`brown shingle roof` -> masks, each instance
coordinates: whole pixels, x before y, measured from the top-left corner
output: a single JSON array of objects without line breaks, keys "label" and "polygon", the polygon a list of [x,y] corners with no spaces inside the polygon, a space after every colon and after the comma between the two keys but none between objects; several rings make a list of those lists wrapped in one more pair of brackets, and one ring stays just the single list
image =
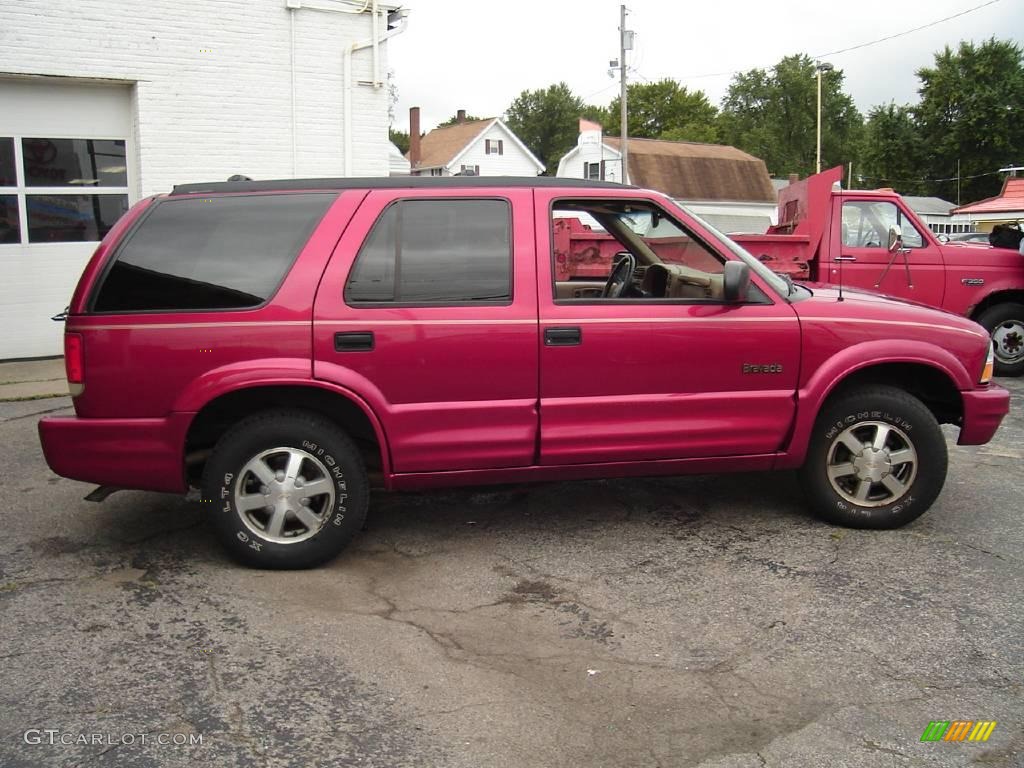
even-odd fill
[{"label": "brown shingle roof", "polygon": [[482,120],[459,123],[440,128],[436,128],[425,135],[421,141],[421,160],[414,168],[425,168],[447,166],[468,144],[488,127],[497,118],[490,118]]},{"label": "brown shingle roof", "polygon": [[[631,184],[657,190],[677,199],[776,202],[776,195],[764,162],[757,158],[731,146],[701,143],[630,138],[629,143],[629,180]],[[618,152],[621,145],[619,137],[604,137],[604,143]]]}]

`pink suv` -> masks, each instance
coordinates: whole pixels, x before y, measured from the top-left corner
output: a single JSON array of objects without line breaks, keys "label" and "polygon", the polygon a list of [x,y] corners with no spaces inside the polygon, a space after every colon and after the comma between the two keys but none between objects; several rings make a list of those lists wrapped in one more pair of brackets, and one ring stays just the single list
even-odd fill
[{"label": "pink suv", "polygon": [[[994,358],[983,328],[958,316],[865,293],[790,283],[659,193],[612,184],[554,179],[469,178],[234,182],[187,185],[136,204],[101,243],[78,284],[67,319],[66,357],[76,416],[43,419],[38,427],[48,464],[60,475],[107,487],[183,493],[197,487],[225,547],[244,562],[261,567],[309,567],[335,556],[364,524],[371,478],[389,490],[544,480],[798,468],[811,508],[826,521],[879,529],[904,525],[928,509],[944,485],[948,457],[940,423],[958,424],[960,445],[987,443],[1008,411],[1008,393],[989,382]],[[570,230],[615,239],[618,249],[609,275],[559,280],[553,234],[559,219],[576,219]]]}]

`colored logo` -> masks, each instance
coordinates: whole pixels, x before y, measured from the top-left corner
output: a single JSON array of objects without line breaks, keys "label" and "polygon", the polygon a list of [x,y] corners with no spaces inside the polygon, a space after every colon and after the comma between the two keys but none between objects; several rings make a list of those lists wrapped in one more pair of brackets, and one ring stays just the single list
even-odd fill
[{"label": "colored logo", "polygon": [[997,724],[997,721],[931,721],[925,729],[919,741],[925,742],[946,741],[958,741],[984,742],[988,740]]}]

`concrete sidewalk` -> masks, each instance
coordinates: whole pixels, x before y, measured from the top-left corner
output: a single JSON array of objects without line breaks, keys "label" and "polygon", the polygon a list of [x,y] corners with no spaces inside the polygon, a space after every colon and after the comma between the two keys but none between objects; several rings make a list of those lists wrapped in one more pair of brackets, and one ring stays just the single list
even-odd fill
[{"label": "concrete sidewalk", "polygon": [[26,400],[65,396],[69,394],[65,376],[64,361],[62,357],[48,359],[16,362],[0,362],[0,402],[7,401]]}]

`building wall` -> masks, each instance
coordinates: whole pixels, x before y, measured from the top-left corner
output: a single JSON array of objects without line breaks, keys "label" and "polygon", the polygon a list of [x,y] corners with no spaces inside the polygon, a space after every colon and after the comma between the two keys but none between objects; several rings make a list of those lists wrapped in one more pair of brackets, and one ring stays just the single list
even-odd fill
[{"label": "building wall", "polygon": [[[477,165],[481,176],[536,176],[540,171],[532,159],[517,146],[510,133],[500,125],[495,124],[486,130],[483,134],[449,170],[452,174],[460,172],[462,165],[472,166]],[[503,155],[485,154],[487,139],[503,141]]]},{"label": "building wall", "polygon": [[[259,178],[345,175],[342,48],[371,36],[372,16],[301,9],[289,13],[283,0],[157,0],[150,2],[20,0],[0,5],[1,72],[121,81],[132,86],[137,172],[133,198],[167,190],[176,183],[225,179],[236,172]],[[356,85],[353,89],[353,175],[388,175],[388,88]],[[353,54],[353,82],[373,80],[372,50],[366,49]],[[292,154],[292,82],[290,13],[294,14],[296,154]],[[386,44],[380,48],[380,73],[386,73]]]},{"label": "building wall", "polygon": [[[352,54],[351,97],[343,76],[343,50],[373,36],[371,13],[340,13],[338,9],[362,9],[367,4],[334,0],[300,0],[305,7],[289,12],[283,0],[153,0],[149,2],[101,0],[21,0],[0,4],[0,138],[21,147],[21,139],[124,139],[127,159],[128,204],[181,183],[223,180],[238,172],[255,178],[389,175],[388,96],[386,85],[376,86],[372,47]],[[79,275],[96,246],[96,241],[52,242],[28,233],[27,225],[18,243],[0,243],[6,278],[0,282],[0,325],[19,330],[0,338],[0,359],[60,355],[63,326],[48,319],[67,305]],[[47,192],[22,185],[16,190],[6,187],[5,197],[17,193],[23,217],[27,195]],[[345,111],[351,113],[351,158],[346,167]],[[387,77],[386,43],[378,48],[380,78]],[[386,15],[378,16],[378,35],[387,31]],[[56,195],[76,192],[67,188],[49,190]]]},{"label": "building wall", "polygon": [[558,176],[568,178],[584,178],[584,164],[605,161],[605,181],[621,182],[621,160],[617,153],[606,146],[595,137],[599,134],[589,132],[580,135],[576,151],[566,156],[560,164],[557,172]]},{"label": "building wall", "polygon": [[969,232],[975,231],[975,227],[969,216],[962,214],[943,215],[939,214],[918,214],[920,219],[936,234],[951,234]]}]

